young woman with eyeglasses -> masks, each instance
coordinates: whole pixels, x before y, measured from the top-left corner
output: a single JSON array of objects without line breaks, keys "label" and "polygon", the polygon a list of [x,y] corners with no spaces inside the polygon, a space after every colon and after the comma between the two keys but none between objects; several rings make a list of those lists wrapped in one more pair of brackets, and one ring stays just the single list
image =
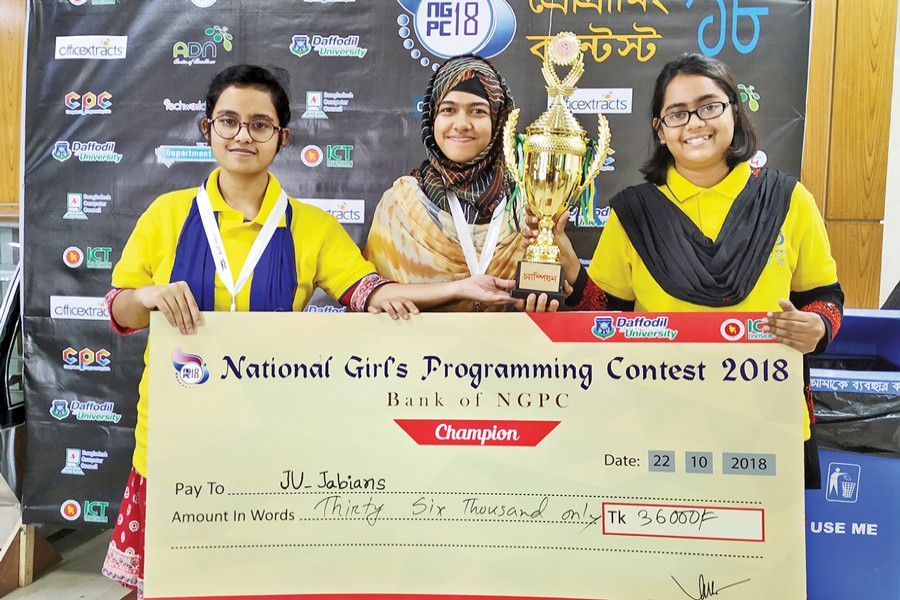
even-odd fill
[{"label": "young woman with eyeglasses", "polygon": [[[268,168],[289,138],[290,105],[285,90],[272,73],[258,66],[238,65],[218,73],[207,91],[207,113],[200,126],[219,165],[200,187],[171,192],[158,197],[139,219],[112,274],[112,288],[107,297],[113,328],[125,334],[147,327],[151,311],[160,310],[172,326],[189,335],[201,324],[201,311],[302,311],[317,286],[352,311],[387,312],[394,318],[405,318],[413,312],[462,297],[488,305],[511,302],[507,291],[515,282],[485,275],[446,283],[419,285],[402,285],[382,278],[333,216],[288,197]],[[142,597],[148,386],[146,365],[139,387],[138,418],[133,466],[103,569],[104,574],[135,589],[134,597]]]},{"label": "young woman with eyeglasses", "polygon": [[[614,310],[660,312],[697,311],[766,311],[765,328],[781,342],[805,354],[822,352],[839,328],[842,315],[843,296],[822,217],[810,192],[795,178],[772,169],[755,169],[748,162],[757,152],[757,134],[728,67],[717,59],[688,53],[666,64],[657,78],[651,108],[653,154],[641,170],[648,183],[625,189],[611,200],[612,212],[587,270],[581,267],[565,231],[565,215],[557,224],[555,233],[563,255],[567,281],[574,287],[566,302],[573,310]],[[814,442],[807,443],[807,486],[818,487],[819,472]],[[808,366],[804,360],[805,380],[804,396],[808,409],[805,439],[811,438],[812,398],[808,384]],[[534,229],[527,231],[526,240],[535,237]],[[533,229],[537,219],[529,217]]]}]

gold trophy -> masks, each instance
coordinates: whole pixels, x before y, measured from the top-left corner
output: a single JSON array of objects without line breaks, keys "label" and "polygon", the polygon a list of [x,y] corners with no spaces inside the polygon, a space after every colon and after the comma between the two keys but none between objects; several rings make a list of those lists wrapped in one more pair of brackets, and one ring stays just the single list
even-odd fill
[{"label": "gold trophy", "polygon": [[[548,94],[552,97],[551,106],[528,127],[524,137],[520,136],[522,156],[520,165],[516,128],[520,109],[512,110],[504,129],[504,150],[506,167],[518,185],[525,202],[535,216],[539,217],[539,233],[534,243],[527,248],[525,259],[518,264],[514,297],[525,298],[530,294],[546,293],[552,299],[563,300],[563,269],[559,261],[560,249],[554,243],[552,230],[557,218],[578,199],[599,173],[607,156],[611,155],[609,125],[604,115],[598,114],[598,137],[596,145],[588,139],[586,132],[565,104],[564,99],[572,94],[584,71],[584,65],[580,43],[573,32],[561,32],[548,41],[542,68]],[[556,72],[556,65],[572,66],[565,78],[560,79]],[[588,163],[584,162],[590,147],[593,151]]]}]

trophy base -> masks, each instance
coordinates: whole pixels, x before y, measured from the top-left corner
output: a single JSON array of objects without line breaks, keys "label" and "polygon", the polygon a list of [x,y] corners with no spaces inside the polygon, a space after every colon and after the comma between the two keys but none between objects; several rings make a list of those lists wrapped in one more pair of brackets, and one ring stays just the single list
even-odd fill
[{"label": "trophy base", "polygon": [[562,303],[565,297],[563,290],[564,277],[562,264],[556,263],[549,263],[526,261],[519,261],[516,274],[516,287],[510,292],[512,297],[519,299],[526,299],[531,294],[539,295],[543,293],[548,296],[548,301],[555,299]]}]

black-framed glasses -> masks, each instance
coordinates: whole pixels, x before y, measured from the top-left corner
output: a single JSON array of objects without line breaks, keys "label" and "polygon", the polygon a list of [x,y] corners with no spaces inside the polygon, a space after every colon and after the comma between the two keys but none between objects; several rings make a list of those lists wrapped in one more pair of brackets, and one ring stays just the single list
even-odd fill
[{"label": "black-framed glasses", "polygon": [[694,110],[686,111],[676,111],[660,117],[660,122],[667,127],[674,128],[685,126],[690,121],[691,115],[695,115],[703,121],[714,119],[724,114],[726,108],[734,103],[728,101],[726,102],[715,102],[703,105]]},{"label": "black-framed glasses", "polygon": [[260,119],[248,122],[243,122],[236,118],[231,116],[222,116],[210,120],[213,129],[219,137],[228,140],[235,138],[242,127],[246,127],[249,135],[254,141],[262,143],[267,142],[272,139],[276,132],[283,128],[276,126],[267,120]]}]

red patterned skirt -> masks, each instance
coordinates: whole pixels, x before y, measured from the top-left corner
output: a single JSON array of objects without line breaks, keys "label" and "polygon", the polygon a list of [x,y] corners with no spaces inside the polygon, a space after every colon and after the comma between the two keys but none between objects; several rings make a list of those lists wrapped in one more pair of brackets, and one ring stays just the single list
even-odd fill
[{"label": "red patterned skirt", "polygon": [[144,570],[143,559],[145,539],[146,479],[132,467],[117,520],[102,569],[103,574],[129,588],[137,589],[139,599],[143,598],[143,580]]}]

